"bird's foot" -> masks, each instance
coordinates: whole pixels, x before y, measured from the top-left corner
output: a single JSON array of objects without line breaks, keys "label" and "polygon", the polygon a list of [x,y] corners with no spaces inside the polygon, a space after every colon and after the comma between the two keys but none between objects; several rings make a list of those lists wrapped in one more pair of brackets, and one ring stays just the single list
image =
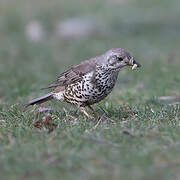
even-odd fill
[{"label": "bird's foot", "polygon": [[85,108],[86,107],[80,107],[81,113],[82,111],[84,115],[89,119],[95,119],[90,115],[88,114]]},{"label": "bird's foot", "polygon": [[90,105],[88,106],[90,110],[94,113],[95,117],[98,119],[101,117],[99,115]]}]

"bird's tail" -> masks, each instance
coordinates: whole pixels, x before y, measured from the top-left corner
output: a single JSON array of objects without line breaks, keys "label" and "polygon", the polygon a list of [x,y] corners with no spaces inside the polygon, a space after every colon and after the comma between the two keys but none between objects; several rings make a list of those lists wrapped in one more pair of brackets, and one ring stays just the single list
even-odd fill
[{"label": "bird's tail", "polygon": [[40,104],[47,101],[52,99],[53,97],[53,93],[49,93],[45,95],[38,98],[34,99],[30,101],[26,104],[25,103],[25,107],[29,107],[28,106],[36,104]]}]

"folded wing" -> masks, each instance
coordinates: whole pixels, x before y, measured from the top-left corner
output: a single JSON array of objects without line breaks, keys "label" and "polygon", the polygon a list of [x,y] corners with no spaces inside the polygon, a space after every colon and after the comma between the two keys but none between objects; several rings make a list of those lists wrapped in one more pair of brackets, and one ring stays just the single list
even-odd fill
[{"label": "folded wing", "polygon": [[47,86],[48,87],[46,87],[42,89],[54,88],[60,86],[66,86],[82,80],[83,75],[85,75],[85,74],[93,71],[94,69],[95,71],[96,64],[94,61],[93,63],[91,62],[95,60],[93,59],[88,60],[84,61],[79,64],[74,66],[68,70],[62,73],[57,79],[57,80]]}]

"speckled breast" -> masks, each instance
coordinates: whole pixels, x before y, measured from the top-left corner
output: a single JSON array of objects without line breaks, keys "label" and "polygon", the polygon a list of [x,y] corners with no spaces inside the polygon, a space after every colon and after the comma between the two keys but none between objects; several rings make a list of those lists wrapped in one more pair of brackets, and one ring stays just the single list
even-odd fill
[{"label": "speckled breast", "polygon": [[85,106],[93,104],[98,102],[105,98],[112,90],[116,82],[118,74],[118,72],[114,71],[109,71],[102,69],[98,69],[98,67],[94,75],[93,73],[95,72],[91,72],[83,76],[83,79],[79,82],[69,85],[65,88],[64,95],[64,99],[66,102],[80,106]]}]

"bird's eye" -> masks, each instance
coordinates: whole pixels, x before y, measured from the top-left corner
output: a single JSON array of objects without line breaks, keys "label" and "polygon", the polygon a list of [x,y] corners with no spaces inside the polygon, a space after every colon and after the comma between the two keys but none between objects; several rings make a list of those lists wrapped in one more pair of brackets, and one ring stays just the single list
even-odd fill
[{"label": "bird's eye", "polygon": [[118,56],[114,55],[110,57],[112,58],[110,59],[116,60],[118,58],[116,57]]},{"label": "bird's eye", "polygon": [[122,57],[118,57],[119,62],[120,61],[123,61],[123,58]]}]

